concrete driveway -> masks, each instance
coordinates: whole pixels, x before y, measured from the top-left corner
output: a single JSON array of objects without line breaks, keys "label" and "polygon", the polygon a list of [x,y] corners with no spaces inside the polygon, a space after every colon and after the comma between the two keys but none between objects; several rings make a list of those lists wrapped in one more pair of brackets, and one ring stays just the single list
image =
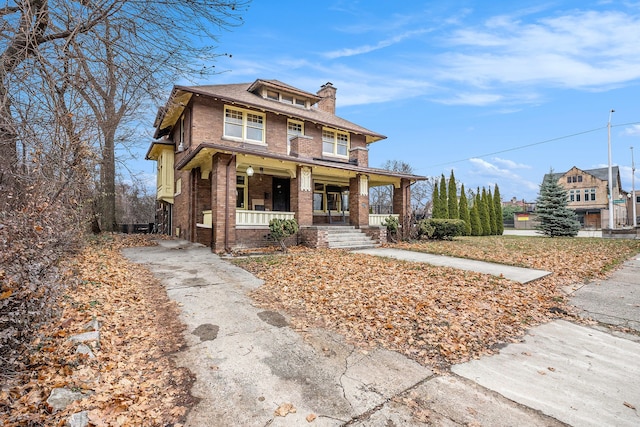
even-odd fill
[{"label": "concrete driveway", "polygon": [[[348,345],[338,336],[323,330],[293,331],[284,314],[256,308],[246,294],[262,284],[254,276],[211,253],[208,248],[182,241],[160,241],[159,246],[127,249],[123,253],[131,260],[145,265],[165,284],[169,296],[181,306],[181,317],[186,326],[187,347],[175,355],[179,365],[188,367],[197,377],[191,394],[201,399],[188,416],[187,426],[400,426],[458,426],[465,425],[498,426],[623,425],[640,424],[635,408],[640,407],[637,356],[640,352],[639,343],[567,322],[552,322],[547,347],[539,347],[539,340],[526,338],[521,343],[508,346],[498,355],[454,367],[451,374],[438,375],[397,353],[381,350],[365,352]],[[513,393],[485,379],[497,376],[492,369],[498,370],[507,382],[526,367],[518,358],[543,357],[559,343],[567,343],[560,355],[552,361],[537,362],[536,374],[551,382],[541,385],[546,391],[529,400],[518,397],[531,395],[532,385],[530,378],[518,383]],[[585,346],[585,333],[575,333],[574,327],[605,335],[610,347]],[[563,369],[574,364],[585,370],[583,390],[567,380],[574,375]],[[567,394],[568,407],[553,411],[540,402],[557,401]],[[612,357],[611,348],[626,348],[614,367],[607,368]],[[598,419],[603,405],[612,406],[614,415]],[[588,413],[594,424],[581,422],[587,405],[597,409]],[[543,333],[549,324],[531,330],[528,337]],[[583,402],[587,389],[602,391],[591,393],[596,399]],[[597,372],[587,363],[587,359],[600,362]],[[502,365],[500,357],[512,358],[509,365]],[[626,378],[618,373],[623,369],[628,371]],[[610,394],[611,400],[597,400]],[[512,347],[529,343],[531,347]],[[617,386],[619,393],[611,390]]]}]

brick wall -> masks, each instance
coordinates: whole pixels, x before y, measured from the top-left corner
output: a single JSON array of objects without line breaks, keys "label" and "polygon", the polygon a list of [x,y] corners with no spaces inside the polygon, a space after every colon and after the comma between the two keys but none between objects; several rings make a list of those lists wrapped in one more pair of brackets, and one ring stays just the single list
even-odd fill
[{"label": "brick wall", "polygon": [[386,227],[369,226],[367,227],[361,227],[361,231],[378,243],[382,244],[387,242],[387,231]]},{"label": "brick wall", "polygon": [[369,224],[369,195],[361,195],[360,186],[361,185],[360,178],[361,175],[357,175],[355,178],[351,178],[349,182],[349,214],[350,224],[355,226],[358,228],[370,225]]},{"label": "brick wall", "polygon": [[249,178],[248,182],[249,188],[247,209],[253,210],[252,199],[264,199],[265,210],[273,210],[272,193],[272,187],[273,177],[269,175],[260,174],[259,169],[255,171],[253,176]]},{"label": "brick wall", "polygon": [[368,148],[364,147],[355,147],[350,150],[349,154],[350,160],[359,166],[364,167],[368,167]]},{"label": "brick wall", "polygon": [[[225,251],[225,236],[230,247],[233,247],[235,243],[235,208],[236,202],[235,179],[235,158],[228,154],[217,153],[213,157],[213,164],[211,178],[212,181],[211,190],[213,236],[212,249],[215,253]],[[229,174],[233,177],[227,192],[227,170],[229,170]],[[229,204],[229,209],[225,209],[227,201]],[[225,225],[230,233],[226,235]],[[225,216],[226,215],[227,223],[225,224]]]},{"label": "brick wall", "polygon": [[300,243],[308,247],[315,248],[328,248],[328,230],[318,229],[314,227],[306,227],[304,228],[300,228],[298,234]]}]

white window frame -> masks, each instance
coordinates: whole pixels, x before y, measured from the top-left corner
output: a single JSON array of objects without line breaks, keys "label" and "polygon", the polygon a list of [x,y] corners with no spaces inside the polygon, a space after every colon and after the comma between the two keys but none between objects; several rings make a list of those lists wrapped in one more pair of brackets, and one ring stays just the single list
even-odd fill
[{"label": "white window frame", "polygon": [[[236,209],[248,209],[248,175],[244,174],[236,174]],[[238,189],[243,189],[243,198],[242,203],[238,207],[238,199],[239,201],[238,193]],[[243,178],[243,183],[238,183],[238,178]]]},{"label": "white window frame", "polygon": [[181,194],[182,186],[182,180],[183,179],[179,178],[175,181],[175,191],[174,196],[177,196]]},{"label": "white window frame", "polygon": [[[293,119],[287,119],[287,154],[290,154],[291,142],[292,139],[298,136],[304,136],[304,123],[305,122]],[[294,125],[299,126],[301,132],[292,132],[290,125]]]},{"label": "white window frame", "polygon": [[[239,108],[238,107],[225,105],[224,107],[223,120],[223,137],[226,138],[245,142],[253,144],[266,145],[265,139],[266,129],[266,114],[256,111]],[[227,125],[241,126],[241,136],[231,135],[227,135]],[[261,140],[247,138],[250,129],[261,129]],[[241,123],[228,120],[228,112],[232,112],[240,116]],[[250,115],[261,119],[260,126],[254,126],[253,124],[258,122],[250,120]]]},{"label": "white window frame", "polygon": [[[332,156],[342,158],[348,158],[348,156],[350,145],[350,133],[331,128],[323,127],[322,132],[322,141],[323,145],[322,148],[323,155]],[[325,147],[326,144],[332,144],[332,151],[327,151]],[[344,149],[345,153],[341,155],[338,151],[339,147],[345,147]],[[340,141],[346,142],[346,144],[341,144]]]}]

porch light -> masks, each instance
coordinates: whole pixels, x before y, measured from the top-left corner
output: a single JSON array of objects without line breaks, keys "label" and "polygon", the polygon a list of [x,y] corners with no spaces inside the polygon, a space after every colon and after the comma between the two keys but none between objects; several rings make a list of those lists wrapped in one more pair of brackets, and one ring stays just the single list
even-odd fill
[{"label": "porch light", "polygon": [[253,170],[252,166],[249,166],[246,170],[246,172],[247,176],[252,177],[254,173],[254,168]]}]

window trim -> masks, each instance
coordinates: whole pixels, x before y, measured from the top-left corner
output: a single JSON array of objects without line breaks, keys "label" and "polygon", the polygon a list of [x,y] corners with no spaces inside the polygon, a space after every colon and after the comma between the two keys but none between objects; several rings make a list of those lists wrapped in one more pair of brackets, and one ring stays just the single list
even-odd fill
[{"label": "window trim", "polygon": [[[223,138],[238,141],[240,141],[252,144],[266,146],[266,114],[262,112],[237,107],[230,105],[224,105],[223,114]],[[238,126],[238,123],[227,122],[227,111],[233,111],[241,113],[242,117],[242,121],[241,125],[242,133],[241,137],[226,134],[227,127],[227,123]],[[261,124],[262,138],[260,141],[247,138],[248,128],[257,129],[259,128],[252,126],[249,125],[248,116],[250,114],[260,117],[262,120]]]},{"label": "window trim", "polygon": [[[323,127],[322,130],[322,152],[323,156],[328,156],[337,157],[342,159],[346,159],[349,155],[350,143],[350,133],[333,128]],[[338,146],[343,146],[342,144],[338,144],[338,135],[342,135],[346,136],[346,154],[338,154]],[[329,141],[325,139],[325,132],[333,134],[333,143],[332,141],[333,151],[331,152],[325,151],[325,143],[329,143]]]},{"label": "window trim", "polygon": [[[299,120],[293,119],[287,119],[287,154],[290,154],[291,144],[291,140],[296,137],[299,136],[304,136],[305,134],[305,129],[304,122]],[[289,125],[291,124],[295,124],[300,125],[301,131],[301,133],[290,133]]]},{"label": "window trim", "polygon": [[[249,176],[244,173],[236,173],[236,209],[244,210],[248,210],[248,184]],[[243,188],[243,198],[242,205],[238,207],[238,188]],[[238,178],[243,176],[244,180],[243,184],[238,184]]]}]

